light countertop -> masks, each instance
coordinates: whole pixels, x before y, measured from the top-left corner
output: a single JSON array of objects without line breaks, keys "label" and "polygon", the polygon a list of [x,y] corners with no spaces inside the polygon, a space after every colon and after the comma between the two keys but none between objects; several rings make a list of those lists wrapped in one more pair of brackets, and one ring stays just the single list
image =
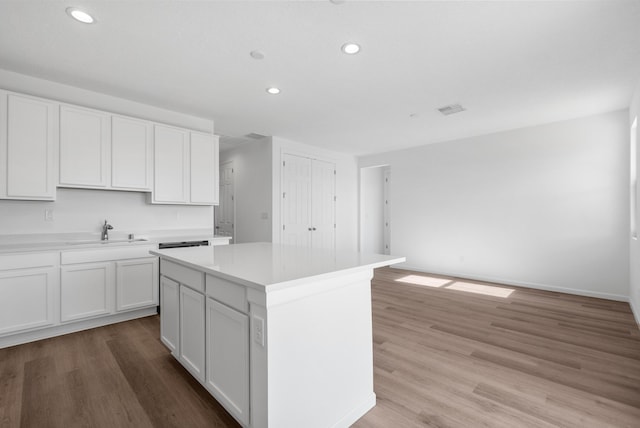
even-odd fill
[{"label": "light countertop", "polygon": [[376,268],[404,262],[406,258],[379,254],[367,254],[354,251],[338,251],[315,249],[308,249],[269,243],[248,243],[211,247],[198,247],[157,250],[152,250],[151,253],[165,259],[176,262],[201,271],[260,289],[275,289],[311,279],[368,268]]},{"label": "light countertop", "polygon": [[100,241],[100,234],[92,233],[69,233],[34,235],[6,235],[0,236],[0,254],[20,253],[27,252],[78,250],[94,248],[110,248],[119,246],[156,245],[161,242],[177,242],[201,240],[219,241],[224,240],[228,241],[232,237],[215,235],[210,232],[197,230],[189,230],[183,231],[178,230],[174,231],[150,232],[135,234],[135,239],[129,241],[126,234],[118,233],[111,233],[109,241]]}]

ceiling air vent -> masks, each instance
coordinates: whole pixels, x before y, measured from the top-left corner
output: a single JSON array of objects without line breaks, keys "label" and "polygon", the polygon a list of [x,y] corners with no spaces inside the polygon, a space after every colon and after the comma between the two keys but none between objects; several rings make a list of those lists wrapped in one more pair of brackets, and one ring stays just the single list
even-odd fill
[{"label": "ceiling air vent", "polygon": [[246,138],[257,139],[261,139],[266,137],[266,135],[259,134],[255,133],[250,133],[245,135]]},{"label": "ceiling air vent", "polygon": [[461,112],[467,110],[459,104],[451,104],[453,105],[448,105],[437,109],[438,111],[444,115],[450,115]]}]

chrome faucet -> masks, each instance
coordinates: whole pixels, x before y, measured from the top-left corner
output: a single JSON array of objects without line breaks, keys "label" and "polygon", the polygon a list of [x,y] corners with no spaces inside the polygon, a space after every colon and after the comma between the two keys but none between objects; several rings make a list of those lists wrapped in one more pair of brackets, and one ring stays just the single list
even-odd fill
[{"label": "chrome faucet", "polygon": [[109,239],[108,232],[108,230],[112,230],[113,228],[113,226],[109,224],[108,223],[106,219],[103,226],[102,227],[101,241],[105,241]]}]

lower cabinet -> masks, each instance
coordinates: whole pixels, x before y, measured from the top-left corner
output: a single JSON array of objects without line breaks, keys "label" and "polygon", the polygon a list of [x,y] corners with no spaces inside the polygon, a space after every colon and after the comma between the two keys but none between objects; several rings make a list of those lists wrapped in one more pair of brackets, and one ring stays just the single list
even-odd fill
[{"label": "lower cabinet", "polygon": [[116,262],[116,311],[122,311],[129,310],[158,304],[158,258],[148,258],[136,259]]},{"label": "lower cabinet", "polygon": [[108,314],[113,311],[113,286],[114,282],[113,271],[113,264],[108,262],[102,263],[90,263],[78,265],[61,266],[61,322],[73,321]]},{"label": "lower cabinet", "polygon": [[161,276],[160,282],[161,334],[161,340],[170,350],[175,357],[179,358],[178,350],[179,340],[179,302],[180,292],[179,294],[180,284],[164,276]]},{"label": "lower cabinet", "polygon": [[203,294],[192,289],[184,285],[180,285],[180,317],[179,326],[180,344],[179,351],[180,359],[193,376],[201,382],[205,381],[205,298]]},{"label": "lower cabinet", "polygon": [[245,286],[210,276],[186,266],[162,259],[160,283],[161,295],[161,340],[181,363],[220,403],[234,418],[244,426],[250,426],[250,356],[248,303]]},{"label": "lower cabinet", "polygon": [[223,405],[230,412],[244,425],[249,424],[249,325],[248,316],[229,307],[211,298],[207,298],[206,311],[207,334],[206,339],[207,348],[206,373],[206,387]]},{"label": "lower cabinet", "polygon": [[[67,333],[101,325],[154,314],[158,303],[158,258],[148,253],[156,248],[155,244],[140,245],[120,245],[85,248],[71,246],[69,250],[42,252],[31,252],[0,254],[0,348]],[[177,315],[178,292],[176,288],[176,311]],[[177,329],[174,336],[178,337]]]},{"label": "lower cabinet", "polygon": [[21,269],[6,271],[0,271],[0,335],[24,330],[52,325],[56,322],[55,312],[56,296],[59,281],[58,268],[43,268]]}]

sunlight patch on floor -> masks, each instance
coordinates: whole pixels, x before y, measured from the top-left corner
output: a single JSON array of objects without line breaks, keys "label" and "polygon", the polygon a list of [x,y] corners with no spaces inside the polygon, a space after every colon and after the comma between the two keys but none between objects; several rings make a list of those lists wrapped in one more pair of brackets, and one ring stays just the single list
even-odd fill
[{"label": "sunlight patch on floor", "polygon": [[468,282],[457,281],[450,285],[444,288],[455,290],[467,292],[486,295],[490,296],[506,298],[510,296],[515,290],[513,289],[501,287],[486,285]]},{"label": "sunlight patch on floor", "polygon": [[437,288],[442,286],[451,282],[451,279],[446,279],[427,276],[419,275],[408,275],[401,278],[396,279],[395,282],[400,282],[424,286]]}]

